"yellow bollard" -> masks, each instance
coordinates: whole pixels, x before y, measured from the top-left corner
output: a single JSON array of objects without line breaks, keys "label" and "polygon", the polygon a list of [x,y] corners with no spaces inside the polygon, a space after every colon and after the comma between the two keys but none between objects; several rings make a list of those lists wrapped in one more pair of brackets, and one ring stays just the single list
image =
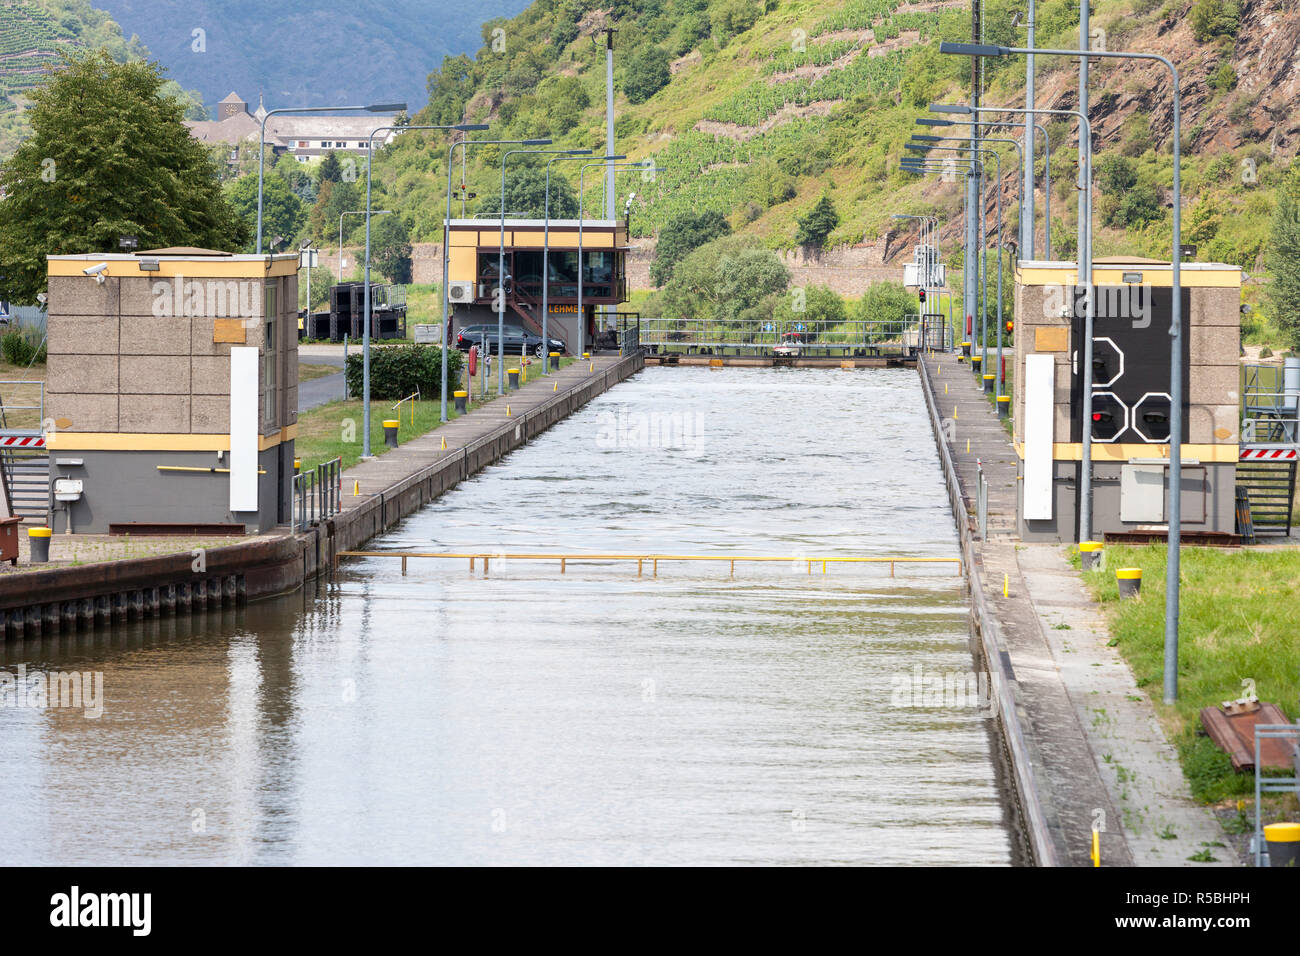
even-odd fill
[{"label": "yellow bollard", "polygon": [[1094,829],[1092,832],[1092,849],[1090,855],[1094,868],[1101,867],[1100,854],[1100,847],[1099,830]]},{"label": "yellow bollard", "polygon": [[954,405],[954,409],[952,417],[956,421],[958,417],[958,406]]},{"label": "yellow bollard", "polygon": [[359,495],[359,480],[354,480],[354,491],[353,493],[354,497]]},{"label": "yellow bollard", "polygon": [[594,361],[589,364],[589,372],[594,371]]},{"label": "yellow bollard", "polygon": [[947,383],[944,383],[945,395],[949,394],[948,393],[948,387]]},{"label": "yellow bollard", "polygon": [[507,417],[511,417],[511,408],[509,404],[507,404],[506,409],[506,413]]},{"label": "yellow bollard", "polygon": [[970,440],[968,437],[966,445],[966,453],[969,454],[970,452]]},{"label": "yellow bollard", "polygon": [[447,446],[445,437],[442,437],[441,442],[440,450],[446,450]]},{"label": "yellow bollard", "polygon": [[1004,583],[1003,592],[1004,598],[1009,597],[1009,579],[1008,574],[1004,572]]},{"label": "yellow bollard", "polygon": [[558,392],[558,382],[554,382],[556,383],[553,383],[553,392]]}]

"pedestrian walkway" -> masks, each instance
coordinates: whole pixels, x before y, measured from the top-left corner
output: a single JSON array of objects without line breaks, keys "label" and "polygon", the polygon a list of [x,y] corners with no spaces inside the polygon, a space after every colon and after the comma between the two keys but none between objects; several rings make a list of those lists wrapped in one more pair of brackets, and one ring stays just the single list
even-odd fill
[{"label": "pedestrian walkway", "polygon": [[[1158,725],[1148,696],[1138,688],[1127,664],[1113,646],[1103,618],[1059,544],[1020,544],[1016,530],[1018,468],[1011,436],[969,368],[951,353],[924,357],[924,375],[944,422],[944,434],[965,501],[975,554],[972,584],[981,588],[1016,683],[1017,707],[1059,863],[1090,867],[1091,831],[1101,827],[1101,865],[1236,865],[1238,861],[1210,810],[1193,804],[1175,754]],[[987,533],[981,539],[976,522],[976,475],[981,466],[988,484]],[[1212,847],[1213,862],[1191,864],[1187,858]]]}]

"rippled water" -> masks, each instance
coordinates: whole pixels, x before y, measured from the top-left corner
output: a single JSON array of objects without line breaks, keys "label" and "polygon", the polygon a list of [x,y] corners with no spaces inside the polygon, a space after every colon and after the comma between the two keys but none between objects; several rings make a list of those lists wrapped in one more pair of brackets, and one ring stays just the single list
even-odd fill
[{"label": "rippled water", "polygon": [[357,560],[309,594],[199,618],[133,624],[108,638],[83,635],[8,645],[4,669],[102,671],[105,712],[96,720],[70,708],[0,707],[0,796],[8,824],[0,860],[7,863],[935,863],[1011,863],[1014,850],[992,757],[992,730],[975,706],[908,706],[912,676],[969,673],[966,612],[952,567],[834,565],[808,573],[807,557],[903,554],[955,558],[958,547],[913,371],[649,369],[407,520],[371,545],[453,551],[799,555],[801,560],[736,565],[668,562],[638,578],[635,564],[568,564],[495,559],[487,576],[460,560],[412,560],[405,578],[394,559]]}]

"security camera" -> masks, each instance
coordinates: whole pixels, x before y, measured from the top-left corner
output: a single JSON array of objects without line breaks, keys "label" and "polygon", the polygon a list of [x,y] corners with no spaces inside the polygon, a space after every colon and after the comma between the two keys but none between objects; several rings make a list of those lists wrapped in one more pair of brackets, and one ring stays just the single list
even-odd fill
[{"label": "security camera", "polygon": [[86,276],[96,276],[104,272],[108,268],[108,264],[105,261],[82,270]]}]

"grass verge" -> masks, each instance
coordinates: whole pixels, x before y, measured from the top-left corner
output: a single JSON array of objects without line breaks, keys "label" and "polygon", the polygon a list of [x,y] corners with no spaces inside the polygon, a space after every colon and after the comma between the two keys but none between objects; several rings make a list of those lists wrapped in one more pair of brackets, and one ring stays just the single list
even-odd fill
[{"label": "grass verge", "polygon": [[[304,472],[336,457],[342,457],[342,465],[345,470],[360,461],[363,445],[363,403],[359,398],[332,402],[299,414],[295,451]],[[388,449],[383,440],[383,420],[396,418],[399,422],[398,441],[402,444],[440,427],[440,399],[436,398],[404,404],[398,412],[393,409],[391,401],[371,400],[371,450],[373,455],[383,455]],[[490,388],[486,400],[473,400],[468,406],[471,411],[499,398]],[[458,418],[449,394],[448,409],[449,421]],[[539,366],[535,364],[530,367],[529,382],[534,382]],[[561,369],[573,363],[575,358],[561,357]]]},{"label": "grass verge", "polygon": [[[1181,560],[1179,678],[1179,701],[1171,706],[1162,703],[1166,545],[1136,547],[1108,545],[1105,552],[1106,569],[1083,574],[1093,595],[1105,607],[1113,641],[1131,666],[1138,684],[1150,694],[1158,716],[1176,747],[1194,798],[1206,804],[1253,794],[1253,776],[1235,773],[1228,758],[1200,730],[1199,709],[1240,697],[1251,680],[1260,699],[1278,704],[1292,721],[1300,711],[1300,632],[1295,623],[1300,617],[1300,550],[1269,551],[1183,548]],[[1114,570],[1121,567],[1135,567],[1143,570],[1141,593],[1137,599],[1119,601]]]}]

